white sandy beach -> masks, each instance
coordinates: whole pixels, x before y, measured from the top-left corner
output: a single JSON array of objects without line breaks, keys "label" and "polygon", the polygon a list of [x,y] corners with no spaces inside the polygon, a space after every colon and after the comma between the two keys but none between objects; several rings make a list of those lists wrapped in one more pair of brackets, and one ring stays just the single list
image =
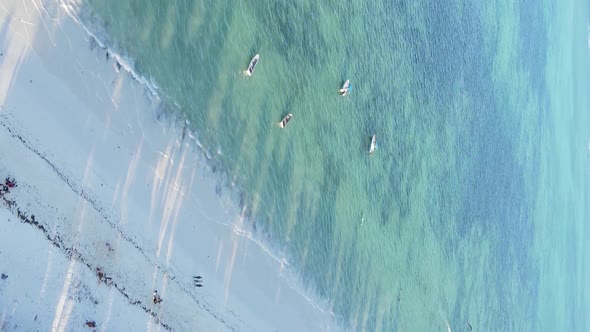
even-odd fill
[{"label": "white sandy beach", "polygon": [[[93,43],[81,25],[66,12],[67,7],[55,0],[3,0],[0,5],[0,180],[15,178],[18,186],[0,197],[0,272],[8,277],[0,281],[0,331],[71,331],[90,330],[85,321],[96,321],[96,330],[113,331],[172,330],[177,331],[336,331],[332,316],[313,305],[293,287],[284,263],[252,240],[239,210],[227,197],[216,195],[216,174],[211,173],[201,152],[195,149],[193,140],[166,120],[156,121],[157,101],[152,101],[145,87],[124,70],[118,71],[114,57],[106,57],[106,50]],[[111,282],[100,282],[95,272],[99,266]],[[164,301],[154,306],[151,296],[156,288]],[[202,276],[202,288],[193,286],[193,276]]]}]

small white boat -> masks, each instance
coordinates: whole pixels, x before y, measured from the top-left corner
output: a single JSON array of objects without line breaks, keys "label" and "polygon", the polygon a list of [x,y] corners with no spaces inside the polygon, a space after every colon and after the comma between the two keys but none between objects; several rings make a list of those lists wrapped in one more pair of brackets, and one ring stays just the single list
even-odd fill
[{"label": "small white boat", "polygon": [[291,114],[287,114],[278,124],[278,125],[280,128],[284,128],[292,118],[294,116]]},{"label": "small white boat", "polygon": [[351,87],[350,82],[349,80],[346,80],[342,86],[338,91],[341,96],[345,96],[347,95],[350,88]]},{"label": "small white boat", "polygon": [[259,61],[259,54],[256,54],[251,60],[248,66],[248,67],[243,73],[248,76],[252,76],[253,73],[257,64]]},{"label": "small white boat", "polygon": [[369,155],[372,155],[376,149],[377,148],[376,135],[373,135],[371,139],[371,141],[369,149]]}]

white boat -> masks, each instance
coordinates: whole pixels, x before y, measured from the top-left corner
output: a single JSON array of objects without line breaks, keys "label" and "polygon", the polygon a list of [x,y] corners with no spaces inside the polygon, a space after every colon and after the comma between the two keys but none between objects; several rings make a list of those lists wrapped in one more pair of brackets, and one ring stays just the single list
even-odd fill
[{"label": "white boat", "polygon": [[371,141],[369,149],[369,155],[372,155],[376,149],[377,148],[376,135],[373,135],[371,139]]},{"label": "white boat", "polygon": [[292,118],[294,116],[291,114],[287,114],[278,124],[278,125],[280,128],[284,128]]},{"label": "white boat", "polygon": [[248,66],[248,67],[243,73],[248,76],[252,76],[252,75],[259,60],[259,54],[256,54],[251,60]]},{"label": "white boat", "polygon": [[348,80],[346,80],[342,86],[338,91],[341,96],[346,96],[348,93],[350,86],[350,81]]}]

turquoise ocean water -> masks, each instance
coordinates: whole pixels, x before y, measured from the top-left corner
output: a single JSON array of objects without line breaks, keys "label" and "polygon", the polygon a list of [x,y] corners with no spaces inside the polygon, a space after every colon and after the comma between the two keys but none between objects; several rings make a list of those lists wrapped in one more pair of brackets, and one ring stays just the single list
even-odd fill
[{"label": "turquoise ocean water", "polygon": [[[240,189],[235,200],[245,208],[255,233],[286,254],[306,289],[333,311],[343,329],[381,331],[467,330],[467,321],[478,331],[590,331],[589,246],[590,69],[589,40],[590,3],[580,0],[550,1],[422,1],[327,1],[84,0],[85,23],[103,31],[110,46],[134,61],[134,69],[157,84],[171,111],[187,117],[201,144],[210,154],[223,182],[235,182]],[[241,74],[256,53],[262,57],[253,77]],[[341,97],[335,92],[346,78],[354,85],[349,97]],[[372,134],[378,135],[379,148],[372,157],[366,152]],[[289,112],[295,115],[286,129],[278,129],[276,123]]]}]

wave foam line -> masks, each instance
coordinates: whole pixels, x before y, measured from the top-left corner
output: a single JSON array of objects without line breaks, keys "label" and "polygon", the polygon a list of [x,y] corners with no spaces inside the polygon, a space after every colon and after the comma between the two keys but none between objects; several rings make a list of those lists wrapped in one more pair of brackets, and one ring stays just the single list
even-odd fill
[{"label": "wave foam line", "polygon": [[[161,103],[162,99],[161,95],[162,91],[152,78],[147,78],[137,72],[134,68],[134,60],[130,57],[121,55],[108,46],[108,38],[106,33],[102,27],[98,24],[88,27],[83,21],[82,16],[87,13],[91,21],[92,14],[87,10],[83,10],[80,1],[74,0],[57,0],[71,18],[84,29],[85,33],[101,48],[107,51],[109,55],[113,57],[122,68],[127,72],[138,82],[146,87],[150,94],[148,96],[152,102]],[[334,317],[334,312],[330,309],[328,302],[322,304],[323,300],[319,299],[313,299],[308,293],[315,293],[310,291],[301,283],[301,278],[296,275],[286,258],[282,258],[275,254],[271,248],[255,237],[253,233],[248,228],[242,228],[235,224],[225,224],[229,227],[238,235],[246,238],[258,246],[269,256],[279,264],[285,273],[281,273],[281,278],[283,278],[292,289],[305,299],[315,309],[323,313],[327,313]],[[189,137],[202,152],[206,159],[211,160],[214,159],[204,144],[198,140],[194,132],[189,131]],[[92,31],[94,29],[100,32],[96,33]],[[178,104],[174,102],[174,105],[180,108]],[[105,35],[100,39],[99,34]],[[217,153],[222,155],[218,149]],[[188,125],[188,121],[184,122]]]},{"label": "wave foam line", "polygon": [[[66,13],[77,23],[82,27],[87,35],[91,38],[91,42],[95,42],[99,47],[107,51],[108,55],[114,58],[118,64],[122,68],[131,75],[133,79],[145,86],[150,93],[150,98],[152,101],[161,102],[160,89],[152,78],[147,78],[137,72],[134,68],[134,60],[130,57],[121,55],[108,46],[107,38],[104,29],[99,28],[99,25],[92,27],[99,31],[98,33],[93,32],[83,21],[80,15],[86,12],[82,8],[82,4],[75,0],[57,0],[59,4],[63,7]],[[99,37],[99,33],[105,35],[104,39]],[[88,16],[92,16],[87,10]]]},{"label": "wave foam line", "polygon": [[[237,222],[230,224],[224,224],[232,229],[236,235],[246,238],[258,246],[265,253],[279,264],[281,268],[281,272],[280,277],[284,279],[292,290],[293,290],[301,296],[315,309],[323,313],[327,313],[334,317],[335,317],[334,312],[330,309],[330,305],[326,302],[319,299],[314,299],[307,293],[311,293],[301,282],[301,278],[291,269],[291,265],[285,257],[280,257],[274,253],[270,246],[266,245],[260,240],[256,238],[249,227],[240,227]],[[240,217],[240,225],[247,225],[241,221],[243,221],[246,207],[244,208]]]}]

